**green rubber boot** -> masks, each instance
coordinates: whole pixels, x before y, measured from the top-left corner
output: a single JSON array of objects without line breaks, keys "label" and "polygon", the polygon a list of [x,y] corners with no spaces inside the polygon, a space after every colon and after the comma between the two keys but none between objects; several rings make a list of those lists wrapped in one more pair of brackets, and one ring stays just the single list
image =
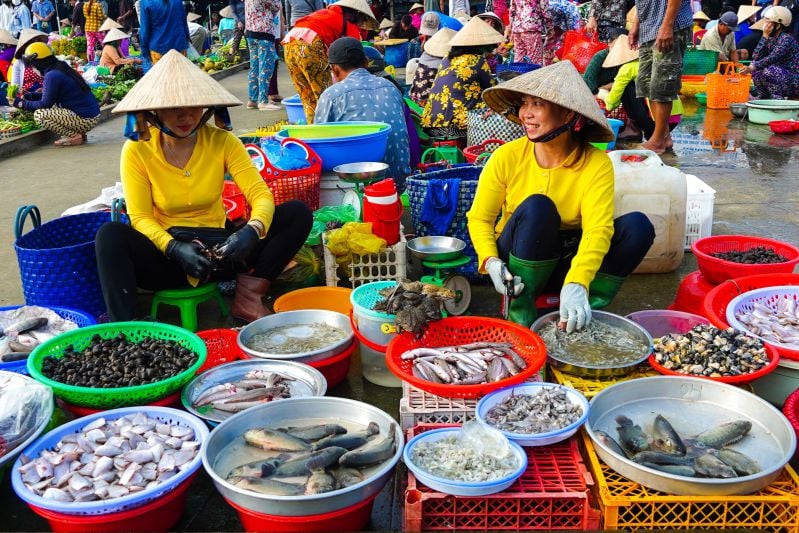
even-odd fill
[{"label": "green rubber boot", "polygon": [[589,304],[592,309],[601,309],[610,304],[620,289],[625,279],[626,278],[598,272],[589,287]]},{"label": "green rubber boot", "polygon": [[524,284],[524,288],[521,294],[509,302],[508,320],[529,328],[537,318],[536,299],[547,282],[558,263],[558,258],[540,261],[522,260],[510,254],[508,266],[511,273],[515,276],[519,276]]}]

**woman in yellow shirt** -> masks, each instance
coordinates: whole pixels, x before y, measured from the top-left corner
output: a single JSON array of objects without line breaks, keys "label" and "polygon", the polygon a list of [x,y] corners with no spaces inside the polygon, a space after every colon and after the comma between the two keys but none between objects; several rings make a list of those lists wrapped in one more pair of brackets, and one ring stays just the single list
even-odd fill
[{"label": "woman in yellow shirt", "polygon": [[[202,282],[236,278],[237,284],[232,311],[233,317],[247,323],[269,313],[261,301],[271,284],[302,246],[311,228],[312,216],[309,208],[298,200],[275,206],[272,194],[251,161],[242,143],[229,130],[227,107],[241,105],[239,100],[178,52],[170,51],[146,74],[117,106],[115,112],[128,112],[126,134],[130,139],[123,147],[120,166],[123,190],[131,225],[113,222],[101,226],[96,241],[99,275],[110,321],[132,320],[137,314],[137,288],[156,290],[187,287]],[[225,173],[230,174],[253,209],[249,221],[237,229],[227,224],[222,195]],[[218,127],[205,124],[213,114]]]},{"label": "woman in yellow shirt", "polygon": [[510,320],[529,327],[537,316],[535,299],[544,290],[560,290],[560,318],[568,332],[581,328],[591,320],[591,308],[604,307],[614,298],[624,279],[642,260],[654,240],[654,228],[645,215],[638,212],[628,213],[614,220],[614,176],[612,164],[605,153],[591,146],[589,142],[606,142],[614,138],[606,118],[578,72],[570,62],[561,62],[524,75],[484,91],[483,98],[491,108],[524,127],[528,136],[505,144],[493,153],[481,174],[473,204],[467,215],[469,232],[480,262],[480,271],[489,275],[497,291],[511,301],[506,303]]}]

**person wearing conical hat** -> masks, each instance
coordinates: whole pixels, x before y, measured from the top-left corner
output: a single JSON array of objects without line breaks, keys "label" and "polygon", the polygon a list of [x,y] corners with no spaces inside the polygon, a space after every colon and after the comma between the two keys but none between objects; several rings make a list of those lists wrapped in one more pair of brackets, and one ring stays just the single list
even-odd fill
[{"label": "person wearing conical hat", "polygon": [[467,112],[472,109],[485,107],[480,98],[481,91],[494,84],[489,66],[484,56],[505,38],[480,18],[474,17],[449,40],[450,49],[438,70],[427,100],[420,124],[433,137],[466,137]]},{"label": "person wearing conical hat", "polygon": [[366,0],[339,0],[326,8],[318,10],[296,21],[283,40],[285,62],[295,86],[299,93],[303,104],[307,122],[312,124],[318,99],[322,92],[332,83],[328,61],[328,47],[337,39],[346,35],[361,40],[361,28],[372,30],[377,28],[378,24]]},{"label": "person wearing conical hat", "polygon": [[209,31],[206,27],[196,22],[203,17],[193,13],[187,14],[187,24],[189,32],[191,46],[201,55],[205,54],[210,48],[212,43]]},{"label": "person wearing conical hat", "polygon": [[43,75],[43,85],[41,94],[35,99],[29,94],[14,98],[13,107],[33,112],[35,121],[42,127],[58,134],[62,137],[54,143],[58,146],[71,146],[83,144],[87,141],[86,134],[99,123],[100,110],[96,99],[81,75],[64,62],[58,60],[46,44],[38,42],[27,45],[22,59],[28,68],[34,69]]},{"label": "person wearing conical hat", "polygon": [[757,14],[761,11],[762,7],[760,6],[754,6],[740,5],[737,14],[739,22],[738,28],[734,33],[736,44],[740,42],[743,38],[751,33],[751,26],[755,23]]},{"label": "person wearing conical hat", "polygon": [[695,33],[703,29],[704,29],[707,24],[711,19],[701,10],[693,14],[693,24],[694,22],[693,31]]},{"label": "person wearing conical hat", "polygon": [[411,17],[412,24],[417,31],[421,29],[422,18],[424,11],[424,6],[418,2],[413,4],[410,8],[408,13]]},{"label": "person wearing conical hat", "polygon": [[483,98],[492,109],[524,127],[526,136],[505,144],[492,153],[481,174],[472,206],[466,215],[469,233],[478,256],[479,272],[488,274],[497,292],[511,300],[506,308],[510,320],[527,327],[537,318],[536,297],[544,292],[560,291],[560,320],[567,333],[583,327],[591,321],[591,310],[605,307],[617,294],[625,278],[637,267],[654,241],[654,227],[645,215],[638,212],[628,213],[614,220],[614,167],[606,154],[588,143],[613,141],[614,135],[603,112],[571,62],[563,61],[514,78],[484,91]]},{"label": "person wearing conical hat", "polygon": [[[17,93],[23,95],[34,89],[34,87],[41,86],[43,81],[42,75],[34,68],[26,65],[26,63],[21,59],[26,49],[30,44],[37,43],[42,43],[46,44],[48,41],[48,35],[31,28],[22,31],[19,35],[13,62],[11,66],[9,84],[10,85],[18,88]],[[12,100],[11,95],[8,100]]]},{"label": "person wearing conical hat", "polygon": [[[114,113],[127,113],[126,134],[129,139],[122,149],[120,172],[130,225],[112,222],[101,226],[96,238],[98,273],[110,321],[126,321],[142,315],[137,308],[137,288],[155,290],[185,288],[209,281],[238,279],[231,314],[239,320],[249,322],[269,313],[262,301],[272,282],[291,260],[307,238],[312,222],[311,210],[300,201],[290,201],[275,207],[273,195],[251,160],[244,146],[230,131],[228,107],[241,105],[241,101],[178,52],[173,50],[165,54],[115,108]],[[226,172],[230,174],[252,208],[249,220],[237,229],[227,223],[222,194]],[[206,123],[213,115],[215,126]]]},{"label": "person wearing conical hat", "polygon": [[544,40],[549,28],[548,16],[549,4],[548,0],[518,0],[510,2],[510,23],[507,31],[514,50],[514,62],[526,62],[540,65],[544,65]]},{"label": "person wearing conical hat", "polygon": [[[10,79],[9,72],[16,48],[17,41],[6,29],[0,29],[0,83],[1,83]],[[0,101],[5,97],[5,90],[0,93]]]},{"label": "person wearing conical hat", "polygon": [[424,46],[424,51],[420,58],[409,92],[409,97],[420,106],[424,107],[429,94],[432,89],[438,70],[442,63],[444,58],[448,55],[450,48],[449,43],[457,32],[448,28],[443,28],[427,41]]},{"label": "person wearing conical hat", "polygon": [[100,28],[104,25],[106,17],[101,4],[99,0],[86,0],[83,5],[83,12],[85,20],[84,31],[87,45],[86,52],[88,61],[94,61],[97,45],[101,43],[104,36],[104,30]]},{"label": "person wearing conical hat", "polygon": [[380,22],[378,28],[378,40],[384,40],[389,38],[388,36],[391,28],[392,28],[394,23],[390,19],[383,18]]},{"label": "person wearing conical hat", "polygon": [[142,64],[141,58],[133,58],[125,57],[120,50],[120,44],[124,39],[128,39],[131,37],[119,29],[114,28],[108,32],[103,41],[103,47],[99,63],[100,66],[107,67],[112,74],[119,66],[131,64]]},{"label": "person wearing conical hat", "polygon": [[175,50],[185,55],[191,42],[191,38],[186,17],[186,13],[181,0],[141,0],[140,7],[140,19],[139,40],[142,57],[149,58],[154,65],[164,54],[171,50]]},{"label": "person wearing conical hat", "polygon": [[784,6],[770,6],[764,12],[762,18],[766,21],[763,30],[761,39],[754,51],[751,63],[743,69],[743,73],[751,73],[754,86],[753,96],[758,99],[793,99],[799,97],[799,45],[794,37],[788,31],[792,21],[792,12]]}]

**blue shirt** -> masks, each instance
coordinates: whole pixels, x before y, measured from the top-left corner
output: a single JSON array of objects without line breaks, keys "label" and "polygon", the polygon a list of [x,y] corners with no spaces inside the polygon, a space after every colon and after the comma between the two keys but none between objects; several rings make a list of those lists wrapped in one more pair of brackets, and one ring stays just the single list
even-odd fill
[{"label": "blue shirt", "polygon": [[[642,44],[655,40],[665,15],[667,0],[636,0],[637,11],[640,22],[639,38],[638,41]],[[673,29],[675,32],[692,26],[693,22],[690,0],[682,0],[674,24]]]},{"label": "blue shirt", "polygon": [[75,80],[60,70],[51,69],[45,72],[43,79],[43,88],[40,100],[23,100],[22,108],[28,111],[34,111],[38,109],[50,108],[56,105],[69,110],[84,118],[93,118],[100,114],[99,104],[91,91],[84,90]]},{"label": "blue shirt", "polygon": [[140,24],[139,37],[142,49],[142,56],[149,58],[150,52],[154,51],[162,55],[171,50],[183,51],[189,47],[190,35],[187,23],[185,10],[180,0],[170,0],[166,3],[162,0],[141,0],[140,9]]},{"label": "blue shirt", "polygon": [[384,161],[389,165],[388,174],[394,179],[398,191],[403,191],[405,187],[405,178],[410,172],[409,138],[405,120],[404,102],[400,91],[389,81],[372,75],[366,69],[360,68],[351,72],[346,79],[329,87],[320,95],[316,109],[314,123],[322,123],[346,121],[374,121],[386,123],[391,126]]},{"label": "blue shirt", "polygon": [[[38,14],[39,16],[44,18],[46,17],[55,10],[53,4],[48,0],[34,0],[31,5],[31,9],[32,13]],[[52,22],[52,18],[51,20],[48,22]]]}]

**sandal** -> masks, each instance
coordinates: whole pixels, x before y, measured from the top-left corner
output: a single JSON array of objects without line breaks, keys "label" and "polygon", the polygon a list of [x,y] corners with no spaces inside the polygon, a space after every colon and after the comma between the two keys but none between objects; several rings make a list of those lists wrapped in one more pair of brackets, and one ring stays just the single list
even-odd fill
[{"label": "sandal", "polygon": [[282,96],[278,94],[279,95],[273,95],[269,96],[269,100],[275,103],[278,103],[282,101],[283,99],[283,97]]},{"label": "sandal", "polygon": [[78,134],[70,137],[63,137],[55,141],[53,145],[60,146],[76,146],[84,144],[85,140],[82,134]]}]

